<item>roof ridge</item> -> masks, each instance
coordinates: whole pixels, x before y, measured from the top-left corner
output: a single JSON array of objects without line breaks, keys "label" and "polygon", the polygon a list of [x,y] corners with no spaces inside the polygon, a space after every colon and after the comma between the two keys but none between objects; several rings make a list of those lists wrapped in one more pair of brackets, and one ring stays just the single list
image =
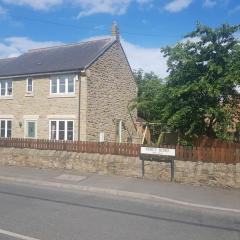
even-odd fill
[{"label": "roof ridge", "polygon": [[91,42],[94,42],[102,40],[113,40],[114,38],[113,39],[110,35],[109,37],[96,39],[84,41],[76,43],[72,43],[59,45],[46,47],[31,49],[30,49],[26,52],[29,53],[45,50],[57,48],[68,47],[76,46]]}]

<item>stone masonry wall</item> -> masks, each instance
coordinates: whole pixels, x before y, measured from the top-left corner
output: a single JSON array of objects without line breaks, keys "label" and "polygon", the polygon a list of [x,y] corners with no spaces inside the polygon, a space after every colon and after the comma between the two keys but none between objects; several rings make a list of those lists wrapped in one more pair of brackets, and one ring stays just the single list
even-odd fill
[{"label": "stone masonry wall", "polygon": [[[138,157],[128,157],[112,155],[89,154],[85,153],[76,153],[60,151],[51,151],[28,149],[4,148],[0,148],[0,166],[18,166],[42,168],[77,170],[80,173],[96,173],[106,175],[116,175],[140,178],[141,176],[141,162]],[[228,164],[223,164],[181,161],[175,161],[175,182],[188,183],[199,185],[205,185],[240,188],[240,162],[236,165]],[[145,179],[170,181],[170,166],[166,163],[145,162]]]},{"label": "stone masonry wall", "polygon": [[[4,116],[12,115],[12,138],[24,138],[24,116],[31,115],[38,116],[37,123],[37,138],[42,139],[49,139],[49,119],[46,117],[49,115],[64,115],[76,118],[70,120],[74,120],[75,138],[77,140],[78,126],[78,98],[79,84],[76,80],[75,87],[75,94],[67,95],[50,96],[50,76],[39,76],[37,77],[33,77],[33,94],[26,94],[26,78],[18,78],[13,80],[13,97],[0,97],[0,120]],[[30,120],[35,120],[30,117],[29,121]]]},{"label": "stone masonry wall", "polygon": [[[111,142],[112,141],[118,141],[116,133],[117,120],[123,120],[125,127],[122,131],[122,142],[126,142],[129,136],[136,136],[136,132],[132,121],[128,111],[128,105],[131,100],[137,96],[137,85],[135,81],[129,64],[119,42],[116,42],[89,68],[89,76],[87,79],[88,98],[87,99],[87,140],[92,141],[99,141],[100,132],[104,132],[105,137],[105,141]],[[136,118],[136,111],[133,114],[134,121]]]}]

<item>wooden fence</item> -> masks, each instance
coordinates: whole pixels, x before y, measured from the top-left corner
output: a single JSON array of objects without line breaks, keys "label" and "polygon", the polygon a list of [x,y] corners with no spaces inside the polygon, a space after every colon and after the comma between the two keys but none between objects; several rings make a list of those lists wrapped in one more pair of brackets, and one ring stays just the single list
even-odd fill
[{"label": "wooden fence", "polygon": [[191,161],[198,161],[216,163],[222,163],[233,164],[240,163],[240,148],[238,147],[233,146],[227,147],[222,146],[218,147],[195,147],[177,146],[176,149],[176,155],[178,160]]},{"label": "wooden fence", "polygon": [[[101,143],[96,142],[74,141],[64,141],[46,140],[38,139],[34,140],[30,139],[20,139],[16,138],[12,139],[8,139],[0,138],[0,147],[27,148],[45,150],[55,150],[64,151],[94,153],[104,154],[119,155],[136,157],[140,155],[140,149],[141,145],[137,144],[117,143],[111,143],[107,142]],[[233,164],[240,163],[240,146],[236,144],[231,144],[226,146],[222,145],[208,147],[204,146],[191,147],[183,146],[160,146],[167,148],[176,148],[176,159],[186,161],[197,161],[217,163],[224,163]]]},{"label": "wooden fence", "polygon": [[1,138],[0,141],[0,147],[28,148],[34,149],[47,150],[69,151],[74,152],[107,154],[117,155],[130,156],[139,156],[140,150],[140,145],[136,144],[119,143],[105,142],[101,143],[97,142],[77,141],[58,141],[54,140],[36,139],[22,139],[18,138],[10,139],[5,139]]}]

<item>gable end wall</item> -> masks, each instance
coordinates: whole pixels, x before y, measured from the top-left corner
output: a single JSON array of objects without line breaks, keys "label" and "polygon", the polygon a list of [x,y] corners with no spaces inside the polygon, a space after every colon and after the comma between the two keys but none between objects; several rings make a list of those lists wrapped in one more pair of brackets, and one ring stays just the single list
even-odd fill
[{"label": "gable end wall", "polygon": [[[137,96],[137,85],[125,55],[119,42],[116,42],[94,63],[89,68],[89,76],[87,80],[88,85],[87,102],[87,140],[92,141],[98,141],[99,139],[100,132],[104,132],[105,141],[118,141],[116,131],[116,124],[117,120],[123,120],[125,127],[122,132],[122,142],[126,142],[128,137],[136,135],[134,125],[128,112],[128,105],[131,100]],[[136,118],[136,111],[132,114],[134,121]]]}]

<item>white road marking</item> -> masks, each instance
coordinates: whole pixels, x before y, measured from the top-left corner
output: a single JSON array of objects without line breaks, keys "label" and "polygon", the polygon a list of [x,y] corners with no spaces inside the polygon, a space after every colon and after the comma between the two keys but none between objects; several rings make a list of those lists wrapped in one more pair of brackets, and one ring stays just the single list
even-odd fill
[{"label": "white road marking", "polygon": [[1,229],[0,230],[0,234],[6,235],[9,236],[22,240],[41,240],[39,239],[38,239],[22,235],[12,232]]}]

